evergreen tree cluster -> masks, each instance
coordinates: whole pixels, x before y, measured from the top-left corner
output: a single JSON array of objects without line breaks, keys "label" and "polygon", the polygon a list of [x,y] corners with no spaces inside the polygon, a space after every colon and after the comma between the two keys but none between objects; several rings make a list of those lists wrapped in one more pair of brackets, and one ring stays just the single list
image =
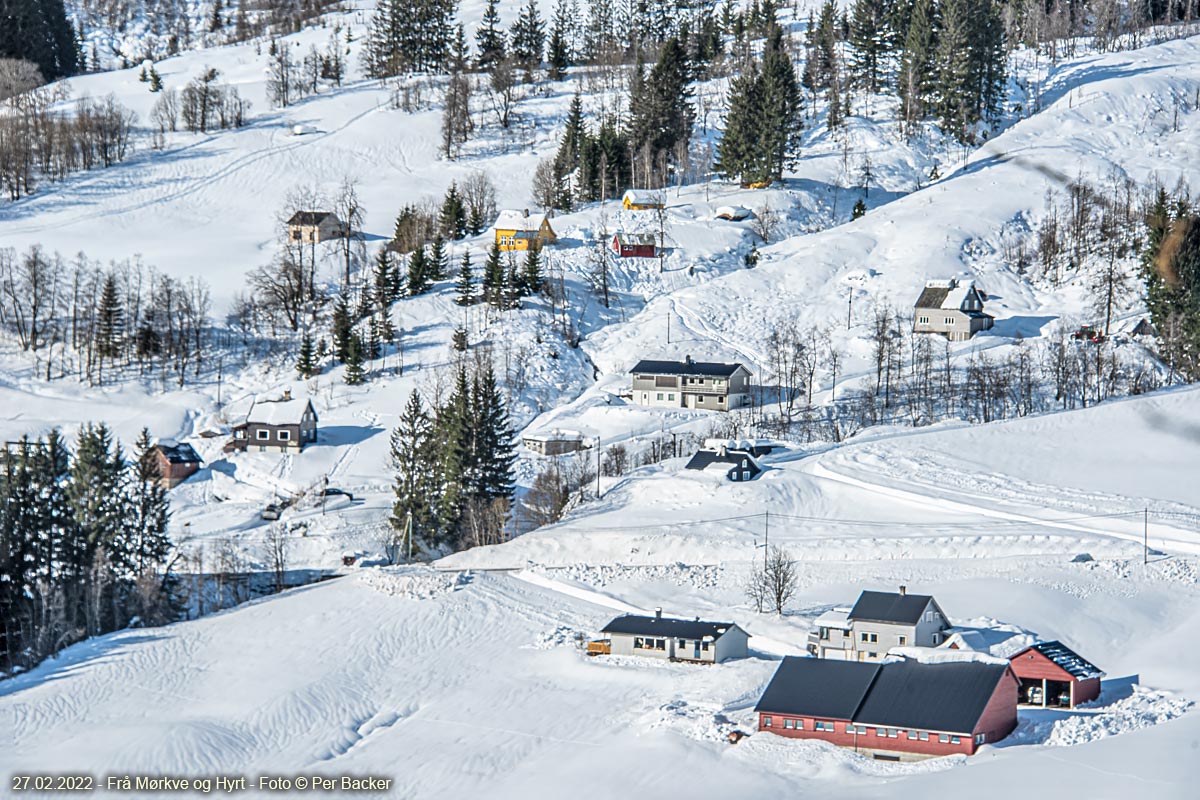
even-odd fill
[{"label": "evergreen tree cluster", "polygon": [[930,115],[935,115],[944,130],[964,142],[975,141],[979,123],[988,123],[999,115],[1006,79],[1006,64],[1004,6],[997,0],[855,0],[845,24],[850,52],[845,70],[839,63],[837,44],[843,37],[834,2],[827,0],[815,25],[811,20],[804,85],[811,92],[828,91],[832,128],[845,116],[845,90],[849,84],[868,93],[892,91],[901,99],[901,117],[909,130]]},{"label": "evergreen tree cluster", "polygon": [[1191,380],[1200,380],[1200,211],[1183,197],[1172,199],[1165,189],[1160,188],[1147,219],[1149,235],[1142,257],[1141,273],[1146,286],[1146,302],[1159,342],[1160,354],[1172,368]]},{"label": "evergreen tree cluster", "polygon": [[379,78],[393,76],[411,72],[425,73],[443,71],[451,61],[453,40],[457,29],[453,22],[458,6],[457,0],[380,0],[371,25],[365,55],[365,66],[369,76]]},{"label": "evergreen tree cluster", "polygon": [[80,46],[74,29],[67,18],[63,0],[0,0],[0,58],[22,60],[35,64],[45,80],[50,81],[75,74],[80,68]]},{"label": "evergreen tree cluster", "polygon": [[514,453],[512,426],[491,365],[477,365],[469,375],[465,365],[459,367],[453,392],[442,407],[428,410],[415,390],[391,436],[391,457],[396,471],[394,488],[396,497],[390,523],[403,536],[411,529],[414,551],[454,548],[499,540],[512,498]]},{"label": "evergreen tree cluster", "polygon": [[136,617],[155,625],[171,615],[165,601],[169,588],[165,565],[172,546],[167,534],[169,505],[152,452],[148,431],[142,430],[133,459],[128,461],[106,425],[84,425],[72,454],[57,430],[38,440],[27,437],[9,445],[0,456],[0,657],[6,670],[32,665],[78,640],[127,626]]},{"label": "evergreen tree cluster", "polygon": [[765,184],[782,178],[784,169],[792,164],[799,153],[801,134],[802,95],[793,64],[784,47],[783,31],[773,24],[768,31],[766,44],[761,62],[753,62],[733,82],[725,130],[719,146],[717,169],[728,178],[739,180],[743,186]]}]

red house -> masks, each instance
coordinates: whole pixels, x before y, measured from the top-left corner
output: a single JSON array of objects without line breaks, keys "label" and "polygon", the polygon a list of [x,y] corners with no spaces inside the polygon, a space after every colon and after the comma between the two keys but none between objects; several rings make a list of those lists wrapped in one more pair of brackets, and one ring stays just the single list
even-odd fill
[{"label": "red house", "polygon": [[655,237],[650,234],[635,234],[619,232],[614,235],[611,246],[614,252],[620,257],[640,257],[653,258],[658,256],[658,249],[655,243]]},{"label": "red house", "polygon": [[856,662],[788,656],[780,665],[755,709],[759,717],[758,730],[793,738],[820,739],[867,754],[879,760],[906,761],[959,753],[971,755],[983,744],[997,742],[1010,734],[1017,724],[1017,679],[1004,662],[965,661],[922,663],[911,660],[883,663]]},{"label": "red house", "polygon": [[159,483],[166,489],[174,488],[200,469],[202,460],[190,444],[161,441],[149,451],[148,457],[153,458],[157,465],[160,476]]},{"label": "red house", "polygon": [[1049,641],[1035,644],[1010,657],[1010,665],[1020,684],[1020,702],[1042,707],[1073,708],[1079,704],[1096,699],[1100,695],[1101,679],[1105,673],[1059,641]]}]

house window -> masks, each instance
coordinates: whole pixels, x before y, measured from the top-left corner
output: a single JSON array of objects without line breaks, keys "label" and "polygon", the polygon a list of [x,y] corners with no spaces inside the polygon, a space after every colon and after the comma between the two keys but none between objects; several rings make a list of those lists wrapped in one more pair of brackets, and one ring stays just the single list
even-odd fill
[{"label": "house window", "polygon": [[927,316],[922,316],[918,318],[918,323],[924,325],[928,325],[931,319]]},{"label": "house window", "polygon": [[850,723],[845,723],[845,734],[855,734],[855,726]]},{"label": "house window", "polygon": [[829,629],[825,627],[821,627],[819,630],[819,638],[822,640],[829,640]]},{"label": "house window", "polygon": [[242,439],[246,438],[246,431],[243,429],[239,429],[235,431],[235,438]]},{"label": "house window", "polygon": [[705,641],[701,641],[701,650],[705,652],[709,650],[709,642]]},{"label": "house window", "polygon": [[704,395],[700,395],[697,402],[703,404],[705,401],[705,397]]},{"label": "house window", "polygon": [[956,745],[961,743],[961,740],[959,736],[951,736],[951,743]]},{"label": "house window", "polygon": [[861,642],[878,643],[878,635],[875,633],[865,632],[861,632]]},{"label": "house window", "polygon": [[874,659],[878,657],[878,656],[877,652],[869,652],[868,655],[869,658]]},{"label": "house window", "polygon": [[835,732],[834,724],[831,722],[816,721],[814,724],[814,729],[818,731],[823,731],[832,733]]},{"label": "house window", "polygon": [[671,394],[668,394],[668,399],[669,401],[673,401],[675,400],[675,396],[673,393],[669,393]]},{"label": "house window", "polygon": [[687,640],[683,639],[679,639],[677,645],[678,648],[682,649],[686,649],[687,645]]},{"label": "house window", "polygon": [[661,402],[664,398],[664,397],[663,393],[657,393],[657,400]]},{"label": "house window", "polygon": [[898,734],[898,729],[887,729],[887,734],[888,738],[897,738]]},{"label": "house window", "polygon": [[921,732],[919,735],[920,740],[923,741],[929,741],[929,733],[927,732]]},{"label": "house window", "polygon": [[940,734],[938,741],[941,743],[949,743],[950,737],[946,734]]},{"label": "house window", "polygon": [[875,728],[875,735],[878,737],[886,737],[886,732],[884,728]]},{"label": "house window", "polygon": [[768,728],[773,726],[773,720],[771,716],[762,716],[762,723],[763,727],[768,727]]},{"label": "house window", "polygon": [[265,429],[257,429],[256,432],[256,438],[260,440],[268,440],[270,435],[270,431]]},{"label": "house window", "polygon": [[907,731],[907,738],[910,740],[918,740],[918,732],[914,731]]},{"label": "house window", "polygon": [[784,719],[784,729],[794,729],[794,724],[793,720],[789,719]]},{"label": "house window", "polygon": [[742,474],[742,480],[749,480],[751,476],[749,471],[744,471]]},{"label": "house window", "polygon": [[278,430],[277,433],[277,438],[282,441],[286,441],[290,440],[290,430]]},{"label": "house window", "polygon": [[945,317],[944,321],[946,325],[951,325],[955,324],[955,319],[952,317]]},{"label": "house window", "polygon": [[868,729],[864,726],[857,726],[855,730],[857,735],[864,735],[864,736],[868,734]]},{"label": "house window", "polygon": [[902,646],[906,645],[907,641],[907,637],[904,635],[898,635],[898,645]]},{"label": "house window", "polygon": [[975,736],[975,744],[982,744],[986,742],[987,737],[986,733],[982,733]]},{"label": "house window", "polygon": [[724,404],[726,399],[722,396],[718,396],[717,401],[720,404]]}]

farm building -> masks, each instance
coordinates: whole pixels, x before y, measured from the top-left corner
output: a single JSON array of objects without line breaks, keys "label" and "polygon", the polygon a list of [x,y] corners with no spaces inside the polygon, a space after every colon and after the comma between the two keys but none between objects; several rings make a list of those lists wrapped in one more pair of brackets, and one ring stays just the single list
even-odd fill
[{"label": "farm building", "polygon": [[735,623],[677,619],[662,616],[661,609],[657,609],[654,616],[625,615],[614,619],[601,630],[609,638],[589,644],[589,652],[619,655],[634,655],[667,660],[716,663],[731,659],[747,657],[749,635]]},{"label": "farm building", "polygon": [[160,440],[149,452],[150,457],[154,459],[160,475],[159,484],[166,489],[172,489],[197,472],[203,462],[191,444],[179,443],[168,440]]},{"label": "farm building", "polygon": [[255,401],[244,422],[234,427],[232,441],[226,445],[226,450],[255,450],[261,452],[274,450],[285,453],[302,451],[304,445],[316,442],[318,418],[310,400],[306,398],[292,399],[288,392],[280,399],[260,399]]},{"label": "farm building", "polygon": [[991,329],[994,319],[983,311],[985,296],[972,282],[961,284],[954,278],[946,280],[932,280],[928,282],[914,305],[914,333],[940,333],[952,341],[964,341],[973,337],[978,331]]},{"label": "farm building", "polygon": [[583,446],[583,435],[576,431],[553,430],[548,432],[527,434],[522,437],[522,442],[525,447],[541,455],[554,456],[579,451]]},{"label": "farm building", "polygon": [[932,596],[908,594],[906,587],[901,586],[899,593],[863,591],[852,608],[846,612],[835,610],[819,617],[816,622],[816,628],[808,637],[808,652],[818,658],[859,661],[881,661],[891,648],[911,646],[935,647],[944,643],[949,620]]},{"label": "farm building", "polygon": [[613,252],[622,258],[631,257],[643,257],[650,258],[657,257],[659,251],[655,238],[652,234],[641,234],[618,232],[613,237],[611,245]]},{"label": "farm building", "polygon": [[955,754],[972,755],[981,745],[1000,741],[1017,726],[1017,680],[1007,664],[970,661],[931,664],[910,660],[873,664],[801,657],[785,657],[757,704],[758,730],[793,738],[820,739],[867,754],[879,760],[906,761]]},{"label": "farm building", "polygon": [[742,449],[722,443],[715,447],[707,447],[697,450],[684,468],[691,470],[715,471],[723,475],[728,480],[736,482],[752,480],[763,472],[763,468],[749,449]]},{"label": "farm building", "polygon": [[531,246],[538,247],[557,242],[557,237],[550,224],[549,217],[546,213],[531,213],[526,209],[522,211],[512,210],[502,210],[494,223],[495,241],[501,251],[519,251],[528,250]]},{"label": "farm building", "polygon": [[1101,679],[1105,673],[1057,640],[1037,643],[1011,656],[1010,664],[1020,684],[1020,699],[1022,703],[1044,707],[1073,708],[1079,704],[1096,699],[1100,695]]},{"label": "farm building", "polygon": [[635,403],[648,406],[679,407],[725,411],[750,404],[750,372],[739,363],[696,362],[688,355],[683,362],[647,360],[639,361],[632,369],[632,397]]},{"label": "farm building", "polygon": [[664,208],[665,204],[662,194],[654,191],[630,189],[626,191],[622,199],[622,207],[626,210],[631,211],[652,210]]},{"label": "farm building", "polygon": [[320,243],[327,240],[340,238],[344,236],[346,232],[344,226],[336,215],[331,212],[317,211],[298,211],[287,221],[289,241],[308,244],[313,243]]},{"label": "farm building", "polygon": [[749,218],[753,215],[750,210],[740,206],[722,206],[716,209],[716,218],[727,221],[741,221]]}]

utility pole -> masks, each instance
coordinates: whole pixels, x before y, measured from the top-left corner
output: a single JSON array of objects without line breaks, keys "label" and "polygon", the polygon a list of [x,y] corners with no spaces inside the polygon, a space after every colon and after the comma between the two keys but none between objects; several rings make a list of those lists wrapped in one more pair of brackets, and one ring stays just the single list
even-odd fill
[{"label": "utility pole", "polygon": [[406,563],[411,563],[412,559],[413,543],[412,538],[413,534],[412,527],[412,514],[410,510],[407,515],[406,526],[407,546]]},{"label": "utility pole", "polygon": [[766,568],[769,550],[769,511],[764,512],[764,568]]},{"label": "utility pole", "polygon": [[1148,508],[1144,508],[1144,565],[1148,565]]},{"label": "utility pole", "polygon": [[852,312],[853,288],[851,287],[848,291],[848,308],[846,329],[850,330],[851,326]]},{"label": "utility pole", "polygon": [[666,317],[667,342],[667,344],[670,344],[670,311],[668,310]]},{"label": "utility pole", "polygon": [[596,462],[597,466],[596,483],[596,491],[597,499],[602,498],[601,489],[601,441],[599,436],[597,436],[595,445],[596,451]]}]

